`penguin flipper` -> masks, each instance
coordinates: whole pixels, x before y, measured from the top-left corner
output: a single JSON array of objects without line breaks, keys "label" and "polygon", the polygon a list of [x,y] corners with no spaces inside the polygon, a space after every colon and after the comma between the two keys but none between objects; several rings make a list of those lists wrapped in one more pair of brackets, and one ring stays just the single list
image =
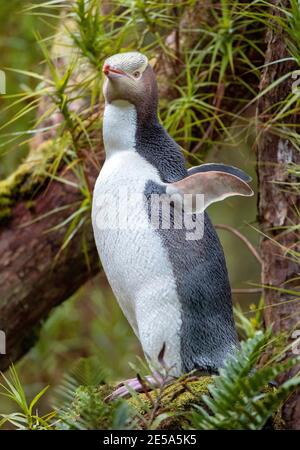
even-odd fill
[{"label": "penguin flipper", "polygon": [[[171,183],[166,186],[166,193],[169,195],[179,195],[182,197],[187,194],[192,194],[192,199],[193,209],[191,212],[201,213],[212,203],[223,200],[228,197],[237,195],[242,196],[253,196],[253,191],[249,185],[240,178],[230,173],[219,171],[208,171],[206,172],[197,172],[177,182]],[[203,198],[196,197],[202,194]]]},{"label": "penguin flipper", "polygon": [[249,175],[242,170],[236,167],[228,165],[221,163],[206,163],[201,165],[192,167],[188,170],[188,176],[194,175],[194,174],[202,172],[219,171],[227,173],[234,175],[242,180],[246,182],[250,182],[252,179]]}]

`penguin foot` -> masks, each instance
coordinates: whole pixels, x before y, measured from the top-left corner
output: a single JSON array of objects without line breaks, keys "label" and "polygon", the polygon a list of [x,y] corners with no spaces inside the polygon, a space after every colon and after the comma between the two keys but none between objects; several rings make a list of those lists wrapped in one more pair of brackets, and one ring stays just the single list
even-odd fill
[{"label": "penguin foot", "polygon": [[103,400],[107,402],[114,400],[118,398],[122,398],[130,396],[132,391],[139,392],[148,392],[160,386],[161,384],[167,382],[159,373],[153,373],[155,374],[146,376],[142,379],[139,377],[129,379],[118,384],[113,392]]}]

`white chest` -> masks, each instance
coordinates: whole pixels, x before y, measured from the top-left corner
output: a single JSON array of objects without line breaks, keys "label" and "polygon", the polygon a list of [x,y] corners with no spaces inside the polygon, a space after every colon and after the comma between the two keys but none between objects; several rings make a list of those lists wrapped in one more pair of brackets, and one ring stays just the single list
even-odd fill
[{"label": "white chest", "polygon": [[[139,334],[136,320],[136,310],[139,293],[148,288],[150,282],[157,277],[166,276],[170,279],[174,276],[165,251],[158,235],[149,225],[147,209],[143,195],[145,186],[149,179],[159,181],[159,176],[155,169],[134,151],[122,151],[110,156],[103,166],[96,183],[94,193],[92,218],[96,243],[101,261],[111,286],[121,307],[137,334]],[[147,304],[145,312],[152,307]],[[152,297],[156,296],[154,291]]]}]

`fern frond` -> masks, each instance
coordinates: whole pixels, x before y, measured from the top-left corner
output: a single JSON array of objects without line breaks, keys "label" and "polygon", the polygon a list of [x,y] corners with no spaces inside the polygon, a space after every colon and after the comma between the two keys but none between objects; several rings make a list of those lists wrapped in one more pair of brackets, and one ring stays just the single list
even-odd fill
[{"label": "fern frond", "polygon": [[105,384],[106,375],[98,359],[93,358],[82,358],[75,366],[71,372],[65,375],[60,385],[56,390],[55,408],[57,415],[57,429],[79,429],[83,430],[100,429],[121,429],[127,426],[127,422],[129,422],[129,405],[123,401],[119,401],[107,404],[104,399],[107,395],[108,388]]},{"label": "fern frond", "polygon": [[291,392],[300,385],[300,376],[296,376],[290,379],[277,388],[267,387],[269,383],[279,375],[299,364],[300,358],[293,358],[286,362],[254,369],[261,356],[273,342],[270,330],[266,332],[257,332],[255,336],[241,343],[241,349],[228,359],[220,371],[220,375],[214,378],[214,383],[208,387],[210,395],[203,396],[203,401],[207,409],[200,406],[195,406],[195,410],[192,414],[192,425],[198,429],[248,429],[253,430],[262,429],[269,419]]}]

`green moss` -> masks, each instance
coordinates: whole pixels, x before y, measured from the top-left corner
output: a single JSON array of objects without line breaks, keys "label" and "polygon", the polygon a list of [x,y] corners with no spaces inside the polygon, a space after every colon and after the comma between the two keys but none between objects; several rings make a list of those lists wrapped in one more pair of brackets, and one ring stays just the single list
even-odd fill
[{"label": "green moss", "polygon": [[278,430],[282,430],[286,429],[286,425],[282,417],[282,412],[281,408],[276,412],[277,413],[273,415],[271,423],[271,429]]},{"label": "green moss", "polygon": [[[202,394],[207,393],[207,386],[212,382],[212,378],[207,376],[208,377],[201,377],[200,380],[187,382],[180,380],[176,381],[166,388],[162,397],[161,402],[162,407],[167,407],[171,410],[177,410],[179,409],[184,410],[194,403],[199,403],[199,400]],[[137,398],[131,398],[128,402],[141,413],[145,412],[151,405],[150,400],[148,399],[146,394],[139,394]],[[155,401],[159,391],[157,390],[150,391],[151,398]]]},{"label": "green moss", "polygon": [[70,139],[68,135],[66,135],[56,140],[50,140],[43,142],[37,149],[32,150],[24,162],[19,166],[17,170],[8,177],[0,182],[0,222],[10,217],[13,205],[20,199],[25,199],[33,196],[37,190],[49,176],[49,170],[51,166],[58,158],[60,159],[69,145]]},{"label": "green moss", "polygon": [[[195,404],[201,404],[201,396],[208,393],[208,385],[212,383],[212,377],[208,376],[204,376],[195,381],[189,381],[185,378],[178,379],[164,390],[160,403],[161,404],[160,409],[166,409],[172,412],[181,412],[188,409]],[[151,407],[151,403],[146,394],[140,394],[136,397],[133,397],[128,400],[128,403],[141,414],[144,414]],[[159,393],[158,389],[150,392],[151,398],[155,401]]]}]

